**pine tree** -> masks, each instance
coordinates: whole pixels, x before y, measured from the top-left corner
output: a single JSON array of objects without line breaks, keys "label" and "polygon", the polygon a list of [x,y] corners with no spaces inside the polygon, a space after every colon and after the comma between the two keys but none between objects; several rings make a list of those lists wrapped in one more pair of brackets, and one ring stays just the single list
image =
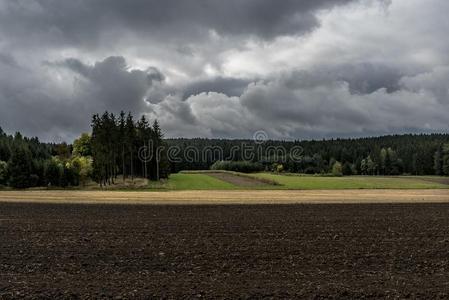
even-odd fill
[{"label": "pine tree", "polygon": [[12,152],[10,160],[8,163],[9,183],[11,187],[18,188],[26,188],[31,186],[31,154],[29,150],[25,145],[21,143],[17,145],[16,144]]},{"label": "pine tree", "polygon": [[47,182],[48,186],[64,186],[65,182],[64,183],[65,177],[63,180],[64,171],[63,167],[59,161],[55,158],[54,159],[50,159],[47,163],[45,167],[45,175]]},{"label": "pine tree", "polygon": [[443,153],[442,166],[442,170],[444,175],[449,175],[449,143],[443,146],[442,155]]},{"label": "pine tree", "polygon": [[144,115],[143,114],[141,118],[138,122],[137,126],[139,142],[139,146],[142,151],[140,159],[141,159],[141,173],[142,177],[147,178],[148,178],[148,159],[151,155],[150,148],[149,150],[151,135],[152,137],[151,129],[149,126],[149,124]]},{"label": "pine tree", "polygon": [[107,127],[107,131],[109,132],[108,138],[109,145],[109,149],[110,155],[109,153],[110,175],[111,183],[114,184],[114,181],[117,177],[117,172],[119,164],[118,163],[120,143],[119,138],[119,129],[115,115],[111,113],[109,118],[109,122]]},{"label": "pine tree", "polygon": [[153,153],[154,153],[153,157],[152,170],[153,170],[152,175],[150,179],[159,181],[160,179],[164,179],[168,178],[171,169],[171,165],[169,161],[167,152],[168,146],[164,140],[164,136],[161,128],[157,119],[152,123],[152,129]]},{"label": "pine tree", "polygon": [[442,154],[440,149],[438,149],[435,153],[433,159],[434,157],[434,163],[433,167],[435,172],[435,175],[442,175],[443,173],[443,159]]},{"label": "pine tree", "polygon": [[122,171],[123,180],[125,183],[126,177],[126,169],[125,160],[126,140],[126,123],[124,110],[120,112],[119,123],[119,140],[121,153]]},{"label": "pine tree", "polygon": [[352,164],[348,162],[345,162],[342,167],[342,173],[343,175],[348,176],[352,175],[353,171],[352,170]]},{"label": "pine tree", "polygon": [[98,114],[94,114],[92,120],[92,135],[91,141],[93,161],[92,165],[93,169],[93,176],[96,181],[100,183],[100,187],[106,184],[106,169],[105,164],[106,158],[105,149],[104,134],[102,126],[102,120]]},{"label": "pine tree", "polygon": [[[8,166],[6,162],[0,160],[0,187],[1,185],[5,185],[7,184],[8,176]],[[0,129],[1,131],[1,127]]]},{"label": "pine tree", "polygon": [[131,113],[128,113],[126,120],[125,131],[126,138],[125,142],[129,156],[129,164],[130,164],[129,168],[132,181],[134,180],[134,159],[135,145],[134,145],[136,137],[136,129],[134,123],[133,117],[132,117]]},{"label": "pine tree", "polygon": [[159,125],[157,119],[153,122],[152,130],[153,136],[152,141],[153,139],[153,148],[152,153],[154,153],[155,174],[155,178],[154,179],[158,181],[160,180],[160,152],[162,145],[162,138],[163,138],[161,130]]}]

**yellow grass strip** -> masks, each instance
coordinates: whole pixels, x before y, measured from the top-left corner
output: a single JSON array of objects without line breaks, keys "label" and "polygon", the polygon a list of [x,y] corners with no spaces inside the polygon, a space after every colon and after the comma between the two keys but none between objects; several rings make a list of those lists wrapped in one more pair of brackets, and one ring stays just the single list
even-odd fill
[{"label": "yellow grass strip", "polygon": [[297,203],[302,204],[349,203],[449,203],[449,191],[445,190],[377,190],[306,190],[302,191],[294,190],[265,190],[195,191],[137,192],[107,191],[0,191],[0,202],[25,202],[48,203],[84,203],[139,204],[293,204]]}]

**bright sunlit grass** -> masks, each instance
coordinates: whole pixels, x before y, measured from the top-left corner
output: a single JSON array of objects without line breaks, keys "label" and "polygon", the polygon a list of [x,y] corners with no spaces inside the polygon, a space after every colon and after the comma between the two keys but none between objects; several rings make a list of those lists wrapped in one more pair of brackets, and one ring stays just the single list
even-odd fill
[{"label": "bright sunlit grass", "polygon": [[206,189],[215,190],[213,189],[223,190],[236,189],[237,187],[231,184],[212,177],[205,174],[179,173],[177,174],[172,174],[169,179],[167,187],[170,189],[179,190],[208,190]]}]

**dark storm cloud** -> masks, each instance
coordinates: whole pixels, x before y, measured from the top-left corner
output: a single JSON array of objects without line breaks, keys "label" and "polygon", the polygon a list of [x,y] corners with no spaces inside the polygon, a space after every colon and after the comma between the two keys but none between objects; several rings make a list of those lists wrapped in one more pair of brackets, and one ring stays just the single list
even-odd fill
[{"label": "dark storm cloud", "polygon": [[90,115],[95,112],[129,110],[138,115],[145,113],[152,118],[159,118],[167,136],[251,137],[253,132],[260,129],[266,130],[272,138],[287,138],[371,135],[378,133],[425,132],[448,129],[449,78],[446,12],[449,8],[447,0],[428,0],[430,4],[414,0],[158,0],[0,0],[0,125],[8,131],[22,130],[26,135],[38,135],[46,140],[65,139],[69,141],[83,131],[89,130]]},{"label": "dark storm cloud", "polygon": [[398,68],[388,66],[381,64],[364,63],[360,64],[347,64],[339,66],[333,70],[329,70],[329,73],[334,75],[336,80],[348,82],[350,90],[355,93],[369,94],[384,87],[389,92],[397,91],[400,88],[399,83],[400,79],[405,75],[403,71]]},{"label": "dark storm cloud", "polygon": [[284,76],[286,86],[291,88],[302,87],[312,87],[322,83],[343,82],[347,82],[352,93],[369,94],[384,87],[389,92],[394,92],[400,88],[400,79],[407,74],[399,67],[387,66],[383,64],[361,63],[359,64],[342,64],[331,66],[321,66],[307,71],[301,70],[291,72]]},{"label": "dark storm cloud", "polygon": [[147,93],[152,86],[154,82],[160,82],[164,80],[164,76],[157,68],[151,67],[144,71],[140,70],[131,69],[127,66],[125,58],[118,56],[112,56],[92,65],[87,65],[80,61],[72,58],[56,64],[56,65],[63,66],[84,77],[78,83],[78,89],[87,99],[92,101],[92,105],[98,106],[97,110],[108,109],[113,111],[128,110],[135,112],[139,112],[145,110],[145,101]]},{"label": "dark storm cloud", "polygon": [[2,53],[0,53],[0,64],[5,65],[3,66],[14,67],[18,67],[18,65],[15,59],[10,55]]},{"label": "dark storm cloud", "polygon": [[111,37],[118,36],[123,32],[127,30],[147,36],[154,36],[179,39],[199,39],[208,30],[214,30],[220,34],[229,35],[254,35],[264,38],[270,38],[280,35],[286,35],[302,33],[309,30],[319,24],[314,14],[317,10],[324,9],[347,3],[354,0],[233,0],[182,0],[135,0],[131,1],[115,0],[77,0],[71,1],[49,0],[31,0],[29,1],[4,1],[3,7],[0,11],[0,29],[9,39],[19,39],[25,37],[29,40],[35,42],[43,38],[48,43],[64,43],[80,45],[97,45],[108,41],[100,38],[105,34]]},{"label": "dark storm cloud", "polygon": [[[63,61],[44,64],[40,73],[36,74],[25,68],[11,63],[11,60],[0,59],[0,69],[6,72],[0,75],[0,104],[2,108],[0,115],[4,128],[10,131],[20,130],[30,135],[38,134],[46,140],[65,139],[71,140],[84,130],[88,130],[91,114],[106,110],[116,113],[121,110],[130,111],[139,114],[147,109],[145,99],[155,84],[163,81],[164,77],[156,68],[149,68],[145,71],[133,69],[128,67],[123,57],[117,56],[107,58],[92,65],[88,65],[76,59],[68,59]],[[58,76],[62,76],[63,80],[60,87],[50,76],[58,71]],[[64,127],[64,133],[57,132]]]},{"label": "dark storm cloud", "polygon": [[[25,66],[20,65],[9,57],[4,55],[0,55],[0,90],[0,114],[1,126],[8,132],[21,131],[28,135],[36,135],[53,140],[59,140],[66,137],[64,134],[80,127],[77,121],[76,107],[71,107],[69,99],[54,86],[48,83],[51,82],[44,72],[40,74],[36,74],[33,70]],[[65,128],[63,130],[53,130],[57,127]]]}]

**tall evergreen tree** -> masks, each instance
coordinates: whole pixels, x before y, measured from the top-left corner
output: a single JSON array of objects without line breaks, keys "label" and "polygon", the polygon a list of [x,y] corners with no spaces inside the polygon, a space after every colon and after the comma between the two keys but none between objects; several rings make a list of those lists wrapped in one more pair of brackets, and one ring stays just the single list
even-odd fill
[{"label": "tall evergreen tree", "polygon": [[152,136],[151,127],[150,129],[149,124],[144,115],[143,114],[141,118],[138,122],[137,127],[138,136],[140,144],[140,148],[141,154],[140,152],[141,166],[141,174],[143,178],[148,178],[148,160],[152,154],[150,147],[150,141]]},{"label": "tall evergreen tree", "polygon": [[449,143],[443,146],[442,155],[443,153],[442,164],[442,170],[444,175],[449,175]]},{"label": "tall evergreen tree", "polygon": [[125,144],[127,149],[129,161],[129,168],[132,181],[133,179],[134,181],[134,173],[135,167],[134,169],[135,150],[136,130],[133,118],[131,114],[132,113],[128,113],[126,120],[125,129]]},{"label": "tall evergreen tree", "polygon": [[442,175],[443,173],[443,158],[441,150],[442,149],[438,149],[435,153],[433,159],[434,157],[434,163],[433,167],[435,172],[435,175]]},{"label": "tall evergreen tree", "polygon": [[15,145],[12,151],[11,157],[8,163],[8,167],[9,181],[11,187],[18,188],[26,188],[31,186],[31,154],[28,148],[23,143],[19,143]]},{"label": "tall evergreen tree", "polygon": [[157,122],[157,118],[153,123],[152,128],[153,154],[154,152],[152,168],[155,172],[151,177],[152,180],[159,180],[162,178],[168,178],[170,171],[170,164],[168,160],[167,151],[167,146],[163,138],[164,138],[163,134],[158,121]]},{"label": "tall evergreen tree", "polygon": [[[0,187],[1,185],[5,185],[7,184],[8,174],[8,166],[6,162],[0,160]],[[0,129],[1,131],[1,127]]]},{"label": "tall evergreen tree", "polygon": [[56,159],[52,159],[48,161],[45,167],[45,175],[47,182],[48,186],[63,186],[65,183],[63,179],[64,168],[63,167],[61,163]]},{"label": "tall evergreen tree", "polygon": [[119,134],[118,143],[119,141],[121,156],[121,171],[124,182],[126,179],[126,165],[125,161],[126,145],[126,122],[125,115],[124,111],[121,111],[118,123],[119,123],[119,131],[118,129]]}]

